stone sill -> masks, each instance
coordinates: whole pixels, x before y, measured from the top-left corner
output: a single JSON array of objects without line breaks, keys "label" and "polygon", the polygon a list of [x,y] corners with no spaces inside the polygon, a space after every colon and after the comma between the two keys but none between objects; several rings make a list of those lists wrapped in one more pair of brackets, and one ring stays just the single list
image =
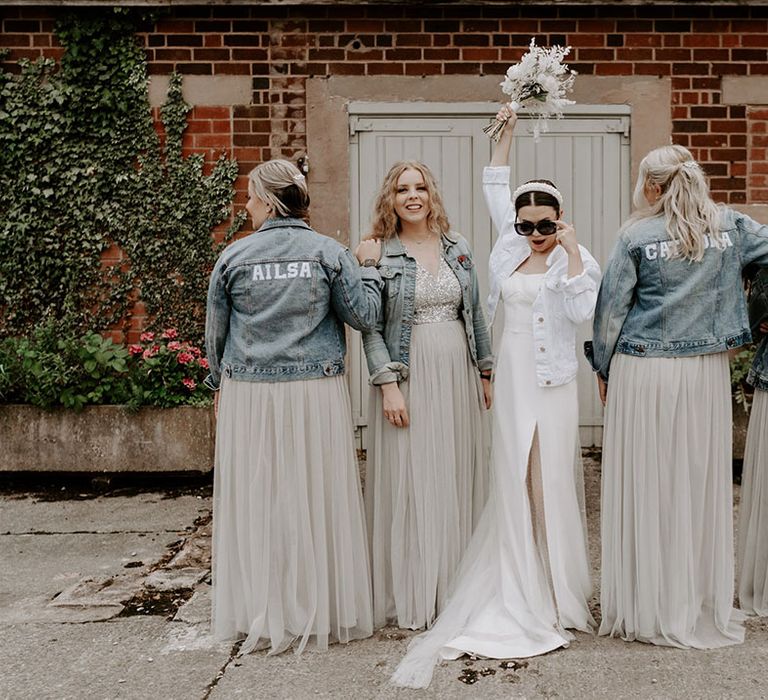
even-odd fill
[{"label": "stone sill", "polygon": [[64,409],[45,410],[29,405],[0,405],[0,472],[181,472],[209,472],[213,469],[215,425],[212,407],[201,408],[186,406],[166,409],[146,407],[132,413],[120,406],[89,406],[80,412]]}]

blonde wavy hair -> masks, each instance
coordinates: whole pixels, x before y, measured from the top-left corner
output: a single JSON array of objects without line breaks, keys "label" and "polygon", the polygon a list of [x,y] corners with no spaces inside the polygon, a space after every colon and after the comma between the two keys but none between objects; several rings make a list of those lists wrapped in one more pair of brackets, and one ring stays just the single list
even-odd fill
[{"label": "blonde wavy hair", "polygon": [[396,162],[390,169],[383,181],[375,201],[371,237],[379,239],[388,239],[401,232],[401,222],[395,211],[395,199],[397,192],[397,184],[400,177],[407,170],[416,170],[421,174],[428,193],[429,212],[426,223],[429,231],[438,235],[447,233],[450,228],[448,220],[435,178],[430,169],[423,163],[411,160]]},{"label": "blonde wavy hair", "polygon": [[249,174],[249,185],[255,195],[265,203],[272,206],[276,216],[299,218],[308,220],[308,210],[310,201],[306,179],[297,166],[286,160],[276,159],[262,163],[251,170]]},{"label": "blonde wavy hair", "polygon": [[[711,198],[705,174],[688,149],[678,145],[670,145],[655,149],[646,155],[640,164],[637,184],[634,191],[633,200],[636,210],[628,222],[630,224],[642,219],[663,215],[666,229],[674,245],[674,256],[685,258],[691,261],[701,261],[707,246],[704,236],[708,235],[717,246],[723,245],[720,229],[722,210]],[[646,186],[659,185],[662,194],[654,204],[649,205],[645,197]]]}]

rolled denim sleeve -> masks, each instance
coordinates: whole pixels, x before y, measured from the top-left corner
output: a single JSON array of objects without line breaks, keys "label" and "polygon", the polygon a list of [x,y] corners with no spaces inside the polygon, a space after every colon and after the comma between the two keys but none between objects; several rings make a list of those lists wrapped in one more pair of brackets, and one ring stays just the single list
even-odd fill
[{"label": "rolled denim sleeve", "polygon": [[231,302],[226,286],[225,274],[227,265],[220,258],[217,262],[212,273],[208,290],[206,310],[205,345],[209,368],[209,373],[203,382],[207,387],[215,391],[219,389],[221,378],[221,364],[229,329]]},{"label": "rolled denim sleeve", "polygon": [[408,367],[401,362],[392,361],[383,336],[385,323],[382,314],[375,328],[362,333],[363,343],[369,374],[369,382],[372,386],[404,381],[408,376]]},{"label": "rolled denim sleeve", "polygon": [[585,354],[592,367],[604,380],[608,380],[610,364],[627,315],[631,309],[637,278],[637,266],[628,248],[623,236],[617,241],[609,261],[598,293],[593,326],[593,340],[585,344]]},{"label": "rolled denim sleeve", "polygon": [[343,249],[338,258],[338,264],[331,281],[331,295],[333,308],[342,320],[356,330],[365,331],[375,327],[381,310],[381,296],[382,280],[376,267],[360,267],[357,260],[348,249]]}]

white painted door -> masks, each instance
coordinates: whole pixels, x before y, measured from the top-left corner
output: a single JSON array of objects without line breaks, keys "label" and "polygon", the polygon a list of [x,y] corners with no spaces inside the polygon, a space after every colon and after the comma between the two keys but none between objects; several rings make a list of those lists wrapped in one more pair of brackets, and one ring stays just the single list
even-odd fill
[{"label": "white painted door", "polygon": [[[413,159],[425,162],[436,175],[452,228],[467,237],[477,262],[483,300],[487,294],[487,260],[496,237],[482,197],[481,175],[490,158],[492,144],[482,130],[493,107],[486,105],[412,103],[382,104],[359,103],[350,105],[351,242],[353,246],[368,232],[376,193],[389,167],[398,160]],[[627,107],[580,107],[562,120],[550,121],[550,131],[534,142],[531,122],[523,118],[518,124],[510,162],[512,187],[531,178],[544,178],[555,182],[564,195],[565,219],[574,222],[579,239],[603,265],[610,251],[621,221],[629,214],[630,186],[629,148]],[[581,437],[584,445],[600,444],[602,412],[595,390],[593,375],[584,359],[580,357],[579,384]],[[354,418],[364,446],[368,404],[367,371],[359,334],[354,331],[350,348],[350,387]],[[579,344],[590,335],[589,323],[580,331]]]}]

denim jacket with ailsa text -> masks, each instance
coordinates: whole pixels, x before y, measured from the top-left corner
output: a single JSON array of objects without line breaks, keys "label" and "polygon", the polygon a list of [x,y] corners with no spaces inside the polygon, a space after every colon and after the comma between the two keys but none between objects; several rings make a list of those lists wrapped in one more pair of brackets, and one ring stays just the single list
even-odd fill
[{"label": "denim jacket with ailsa text", "polygon": [[593,368],[607,381],[612,357],[616,353],[645,357],[677,357],[721,352],[750,342],[751,336],[741,272],[748,265],[768,266],[768,228],[734,210],[723,207],[721,221],[722,244],[718,246],[713,237],[707,236],[703,260],[695,262],[674,255],[674,245],[666,231],[663,216],[655,217],[634,222],[621,233],[608,263],[598,297],[594,323],[592,345],[587,344],[587,356]]},{"label": "denim jacket with ailsa text", "polygon": [[360,268],[354,256],[339,243],[314,231],[302,220],[291,218],[274,218],[266,221],[257,232],[228,246],[217,260],[209,284],[206,325],[206,348],[211,371],[205,384],[217,390],[222,375],[239,381],[274,382],[308,379],[343,374],[346,348],[344,322],[359,330],[375,327],[381,305],[380,278],[376,268]]},{"label": "denim jacket with ailsa text", "polygon": [[763,268],[758,274],[751,285],[749,301],[749,315],[753,338],[760,343],[757,349],[747,380],[752,386],[768,392],[768,334],[762,333],[759,328],[761,324],[768,322],[768,269]]},{"label": "denim jacket with ailsa text", "polygon": [[[410,344],[414,314],[416,275],[416,262],[409,254],[397,235],[382,242],[382,252],[379,269],[384,286],[382,307],[376,327],[363,333],[363,342],[369,370],[371,383],[376,385],[405,380],[408,376]],[[490,336],[479,298],[479,284],[470,249],[465,239],[458,234],[450,232],[442,236],[442,256],[455,274],[460,284],[462,292],[461,317],[463,321],[472,361],[479,370],[490,370],[493,366]]]}]

